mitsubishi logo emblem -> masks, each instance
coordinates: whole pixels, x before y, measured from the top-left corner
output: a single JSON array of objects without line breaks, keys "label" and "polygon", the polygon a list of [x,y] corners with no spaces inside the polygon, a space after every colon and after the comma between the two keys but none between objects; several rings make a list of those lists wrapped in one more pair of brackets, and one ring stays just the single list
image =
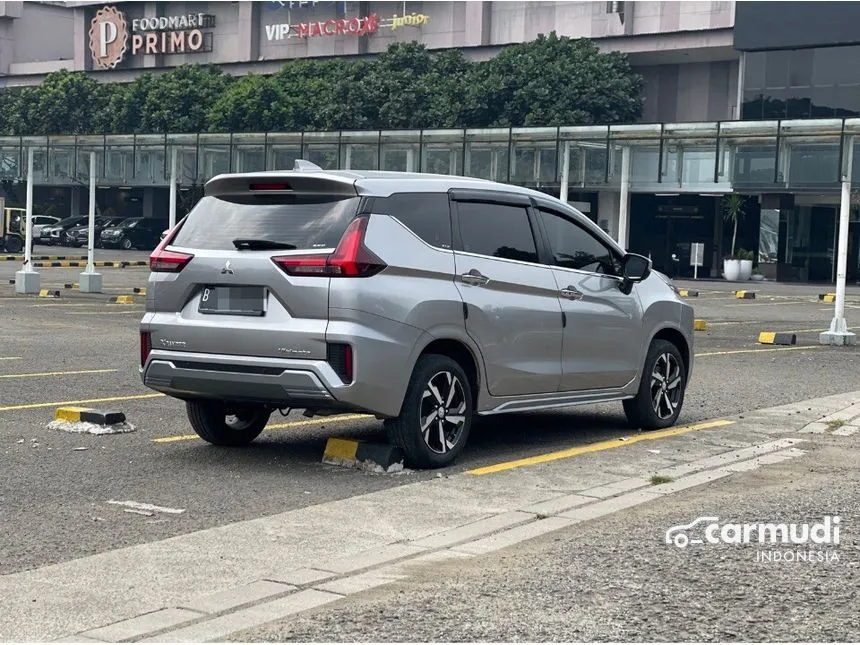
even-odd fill
[{"label": "mitsubishi logo emblem", "polygon": [[223,275],[223,274],[227,274],[234,275],[234,272],[231,266],[229,259],[225,264],[220,273]]}]

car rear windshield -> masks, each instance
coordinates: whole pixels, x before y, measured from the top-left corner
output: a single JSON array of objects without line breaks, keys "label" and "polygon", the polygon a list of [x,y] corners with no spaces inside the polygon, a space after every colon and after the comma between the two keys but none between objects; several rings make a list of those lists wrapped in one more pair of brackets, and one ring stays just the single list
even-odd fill
[{"label": "car rear windshield", "polygon": [[358,208],[359,198],[346,198],[331,196],[261,196],[249,195],[238,197],[222,197],[206,196],[197,203],[172,242],[172,246],[212,250],[235,250],[233,239],[250,239],[293,244],[298,250],[335,248]]}]

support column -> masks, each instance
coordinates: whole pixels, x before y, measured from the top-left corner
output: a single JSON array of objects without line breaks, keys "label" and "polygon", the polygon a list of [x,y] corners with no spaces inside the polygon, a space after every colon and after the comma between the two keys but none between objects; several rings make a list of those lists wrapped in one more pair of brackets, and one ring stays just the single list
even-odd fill
[{"label": "support column", "polygon": [[102,275],[95,272],[94,263],[95,228],[96,200],[96,153],[91,151],[89,165],[89,194],[88,227],[87,268],[79,275],[79,291],[85,293],[102,293]]},{"label": "support column", "polygon": [[561,175],[560,200],[566,204],[568,201],[568,192],[570,164],[570,142],[566,140],[563,147],[562,170]]},{"label": "support column", "polygon": [[629,240],[629,207],[630,161],[630,147],[626,146],[622,148],[622,160],[619,215],[618,242],[626,250]]},{"label": "support column", "polygon": [[836,293],[835,312],[829,330],[820,334],[820,345],[853,345],[856,341],[856,335],[848,330],[844,315],[845,309],[845,298],[850,210],[853,161],[854,137],[850,135],[844,148],[847,159],[841,185],[841,195],[837,258]]},{"label": "support column", "polygon": [[177,190],[177,149],[174,145],[171,150],[169,197],[169,229],[173,229],[176,224]]},{"label": "support column", "polygon": [[31,257],[31,250],[33,242],[33,182],[34,150],[31,146],[28,150],[27,164],[26,211],[25,256],[22,269],[15,274],[15,293],[31,294],[40,292],[40,273],[32,268]]}]

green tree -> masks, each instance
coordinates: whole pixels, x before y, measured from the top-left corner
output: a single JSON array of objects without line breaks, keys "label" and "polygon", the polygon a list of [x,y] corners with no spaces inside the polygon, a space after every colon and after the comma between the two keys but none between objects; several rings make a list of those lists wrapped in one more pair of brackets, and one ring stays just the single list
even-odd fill
[{"label": "green tree", "polygon": [[208,129],[207,117],[208,111],[222,93],[226,90],[234,79],[214,66],[183,65],[157,77],[148,85],[142,107],[139,126],[140,131],[159,133],[185,133],[205,131]]},{"label": "green tree", "polygon": [[490,126],[522,126],[527,127],[602,124],[635,121],[641,114],[643,80],[631,70],[626,56],[617,52],[602,53],[592,41],[558,36],[553,32],[534,41],[506,47],[495,57],[478,65],[472,74],[467,111],[468,124],[473,127]]},{"label": "green tree", "polygon": [[289,61],[272,78],[272,82],[283,101],[281,129],[294,131],[313,130],[320,131],[346,129],[356,129],[367,127],[367,109],[361,87],[366,81],[366,75],[369,64],[364,62],[344,59],[331,59],[321,60],[306,59]]},{"label": "green tree", "polygon": [[463,103],[469,78],[469,64],[458,50],[439,54],[431,54],[424,45],[413,42],[393,43],[373,61],[360,88],[368,111],[368,120],[374,128],[434,128],[455,127],[461,123]]},{"label": "green tree", "polygon": [[96,131],[99,119],[100,101],[104,91],[96,81],[82,72],[71,72],[67,70],[61,70],[47,75],[43,82],[37,86],[24,88],[21,92],[19,103],[19,135],[35,135],[84,134]]},{"label": "green tree", "polygon": [[19,96],[20,92],[14,90],[6,89],[0,91],[0,135],[11,136],[18,133],[20,125],[20,109]]},{"label": "green tree", "polygon": [[292,119],[292,110],[295,104],[284,95],[282,87],[269,77],[253,74],[249,74],[233,82],[224,93],[219,96],[209,110],[206,118],[209,130],[225,132],[255,132],[277,130]]}]

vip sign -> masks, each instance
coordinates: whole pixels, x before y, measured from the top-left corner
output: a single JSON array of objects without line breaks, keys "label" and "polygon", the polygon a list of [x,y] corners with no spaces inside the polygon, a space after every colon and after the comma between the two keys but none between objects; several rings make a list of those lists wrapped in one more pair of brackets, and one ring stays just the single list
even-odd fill
[{"label": "vip sign", "polygon": [[323,21],[305,22],[292,25],[288,23],[265,25],[267,40],[282,40],[294,37],[302,38],[327,37],[346,35],[362,36],[369,34],[377,33],[380,27],[387,28],[394,30],[406,26],[421,27],[429,22],[429,16],[422,14],[415,14],[400,16],[395,15],[389,19],[380,20],[377,14],[373,13],[368,16],[360,18],[359,17],[332,19]]},{"label": "vip sign", "polygon": [[136,18],[132,20],[131,31],[123,13],[112,7],[105,7],[97,12],[91,23],[89,34],[91,51],[94,65],[101,69],[112,69],[121,63],[129,49],[129,40],[132,55],[143,54],[179,54],[209,52],[212,48],[212,32],[205,33],[201,30],[215,28],[215,16],[208,14],[193,14],[170,16]]}]

